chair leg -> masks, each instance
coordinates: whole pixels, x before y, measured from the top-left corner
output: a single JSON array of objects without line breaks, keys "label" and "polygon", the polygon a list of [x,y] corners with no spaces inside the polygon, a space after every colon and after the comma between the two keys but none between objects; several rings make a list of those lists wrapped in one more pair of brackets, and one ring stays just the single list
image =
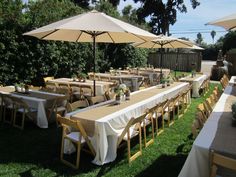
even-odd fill
[{"label": "chair leg", "polygon": [[22,117],[21,122],[18,126],[17,122],[16,118],[17,120],[17,109],[14,110],[13,122],[13,126],[22,130],[24,129],[25,117],[25,113],[26,115],[25,110],[25,108],[22,114]]},{"label": "chair leg", "polygon": [[214,164],[211,168],[211,172],[210,177],[215,177],[216,175],[217,170],[217,166],[215,165]]},{"label": "chair leg", "polygon": [[6,118],[7,114],[6,116],[6,110],[9,109],[5,106],[4,105],[3,112],[3,122],[5,123],[12,124],[13,114],[14,114],[13,109],[8,108],[10,109],[10,119],[8,119]]}]

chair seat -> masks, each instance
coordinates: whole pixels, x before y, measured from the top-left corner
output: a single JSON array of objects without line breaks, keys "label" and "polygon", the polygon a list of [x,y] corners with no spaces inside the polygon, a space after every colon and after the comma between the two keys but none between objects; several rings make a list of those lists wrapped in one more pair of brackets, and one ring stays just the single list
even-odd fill
[{"label": "chair seat", "polygon": [[58,107],[57,108],[57,112],[61,112],[66,111],[66,108],[64,106],[60,106]]},{"label": "chair seat", "polygon": [[65,136],[73,141],[78,142],[80,137],[81,137],[81,143],[85,143],[85,139],[82,137],[81,136],[80,132],[72,132],[68,134]]}]

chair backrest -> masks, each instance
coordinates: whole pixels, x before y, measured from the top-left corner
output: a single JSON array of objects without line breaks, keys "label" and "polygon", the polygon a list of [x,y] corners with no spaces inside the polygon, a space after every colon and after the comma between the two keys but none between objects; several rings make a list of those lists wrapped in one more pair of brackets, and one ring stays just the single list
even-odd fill
[{"label": "chair backrest", "polygon": [[70,112],[74,111],[79,108],[84,108],[89,106],[89,103],[87,99],[83,99],[85,100],[79,100],[72,103],[68,103],[67,107],[67,111]]},{"label": "chair backrest", "polygon": [[198,120],[196,119],[195,119],[192,124],[192,128],[191,126],[192,130],[192,133],[194,138],[198,135],[198,131],[199,131],[201,126],[200,125]]},{"label": "chair backrest", "polygon": [[236,160],[222,155],[215,152],[212,152],[212,158],[211,158],[212,160],[211,165],[212,163],[211,173],[210,177],[215,177],[217,172],[217,166],[219,166],[229,169],[236,171]]},{"label": "chair backrest", "polygon": [[207,98],[205,104],[206,102],[207,107],[210,111],[211,113],[212,111],[214,106],[212,100],[209,98]]},{"label": "chair backrest", "polygon": [[208,119],[208,115],[207,111],[204,106],[203,103],[202,103],[198,105],[197,110],[201,113],[197,115],[200,117],[199,118],[203,121],[204,124],[207,119]]},{"label": "chair backrest", "polygon": [[22,98],[14,97],[12,95],[11,99],[15,108],[20,109],[18,108],[23,108],[29,111],[29,107],[27,103],[23,101],[23,99]]},{"label": "chair backrest", "polygon": [[93,155],[95,155],[95,151],[91,143],[85,130],[83,126],[79,120],[74,120],[67,118],[60,116],[62,115],[57,114],[57,122],[58,122],[62,125],[63,129],[63,134],[66,134],[66,131],[68,127],[72,127],[75,131],[79,131],[82,136],[85,140],[89,147]]},{"label": "chair backrest", "polygon": [[46,83],[50,80],[53,80],[55,78],[52,76],[48,77],[45,77],[43,78],[45,83]]},{"label": "chair backrest", "polygon": [[118,137],[117,147],[119,146],[123,139],[126,134],[127,133],[128,133],[131,126],[136,126],[134,125],[139,124],[141,127],[141,124],[145,118],[146,114],[143,114],[137,118],[132,117],[128,122],[121,134],[119,138]]},{"label": "chair backrest", "polygon": [[5,106],[9,106],[12,105],[13,102],[11,98],[13,97],[7,94],[2,94],[2,101]]},{"label": "chair backrest", "polygon": [[83,95],[93,96],[93,86],[87,85],[81,85],[79,86],[80,88],[80,94]]},{"label": "chair backrest", "polygon": [[168,100],[167,98],[165,101],[164,99],[164,101],[157,104],[155,112],[156,111],[158,113],[163,113],[161,112],[165,110],[165,109],[168,105],[167,106]]},{"label": "chair backrest", "polygon": [[99,95],[97,96],[88,98],[91,105],[92,105],[103,102],[107,100],[105,95]]}]

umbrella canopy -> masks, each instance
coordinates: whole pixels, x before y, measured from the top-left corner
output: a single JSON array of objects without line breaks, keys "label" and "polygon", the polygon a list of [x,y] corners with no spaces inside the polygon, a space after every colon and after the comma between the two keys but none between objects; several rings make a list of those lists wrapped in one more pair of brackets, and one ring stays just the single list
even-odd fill
[{"label": "umbrella canopy", "polygon": [[134,43],[133,45],[134,47],[145,48],[181,48],[192,47],[193,45],[193,43],[189,41],[184,40],[176,38],[163,35],[159,35],[158,37],[153,40],[139,43]]},{"label": "umbrella canopy", "polygon": [[[144,42],[138,43],[131,44],[135,47],[144,48],[162,48],[160,49],[167,48],[189,48],[193,47],[194,44],[192,42],[176,38],[172,37],[170,37],[163,35],[159,35],[157,38],[151,41]],[[161,70],[161,80],[162,78],[162,63],[163,53],[161,49],[161,58],[160,62]]]},{"label": "umbrella canopy", "polygon": [[226,29],[227,30],[234,30],[232,31],[236,30],[236,14],[232,14],[232,15],[227,16],[211,22],[210,22],[205,25],[213,25],[220,26]]},{"label": "umbrella canopy", "polygon": [[[95,42],[114,43],[123,43],[142,42],[146,41],[151,40],[157,37],[157,36],[153,34],[134,26],[109,16],[103,13],[94,10],[87,13],[82,14],[59,21],[42,27],[29,32],[22,34],[32,36],[44,40],[54,40],[76,42],[93,42],[93,46],[94,64],[93,72],[95,73]],[[94,96],[95,94],[95,79],[94,81]]]}]

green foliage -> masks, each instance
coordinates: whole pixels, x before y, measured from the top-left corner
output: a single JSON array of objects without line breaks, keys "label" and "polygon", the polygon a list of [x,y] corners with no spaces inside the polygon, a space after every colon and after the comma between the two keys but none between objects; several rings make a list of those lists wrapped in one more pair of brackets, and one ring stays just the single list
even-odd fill
[{"label": "green foliage", "polygon": [[233,48],[236,48],[236,32],[234,31],[230,31],[232,32],[227,33],[223,39],[223,47],[222,49],[224,55],[228,50],[229,50]]},{"label": "green foliage", "polygon": [[[155,0],[134,0],[134,2],[138,2],[142,3],[142,5],[137,11],[139,19],[143,20],[147,17],[151,17],[150,25],[152,28],[152,32],[156,34],[164,34],[169,33],[169,25],[173,25],[176,21],[177,17],[177,11],[182,12],[180,13],[185,13],[187,12],[187,8],[185,5],[183,0],[174,0],[176,1],[170,0],[165,1]],[[193,9],[195,9],[200,4],[198,0],[190,0]]]},{"label": "green foliage", "polygon": [[[44,41],[31,37],[22,35],[23,33],[74,15],[80,14],[86,11],[69,0],[60,0],[62,1],[49,0],[31,1],[27,4],[23,4],[21,0],[4,0],[0,2],[0,59],[1,63],[0,68],[0,83],[6,85],[21,82],[37,85],[41,85],[45,76],[66,77],[71,77],[72,73],[82,72],[86,73],[93,70],[93,62],[92,43],[79,43],[55,41]],[[97,44],[96,55],[96,71],[104,71],[108,70],[110,66],[119,67],[130,65],[138,66],[146,63],[147,52],[145,50],[135,49],[132,47],[125,44],[118,45],[112,44]],[[103,11],[109,15],[117,18],[121,18],[118,12],[114,6],[108,2],[102,1],[96,7],[99,11]],[[86,1],[79,1],[86,6]],[[115,1],[111,3],[116,3]]]}]

